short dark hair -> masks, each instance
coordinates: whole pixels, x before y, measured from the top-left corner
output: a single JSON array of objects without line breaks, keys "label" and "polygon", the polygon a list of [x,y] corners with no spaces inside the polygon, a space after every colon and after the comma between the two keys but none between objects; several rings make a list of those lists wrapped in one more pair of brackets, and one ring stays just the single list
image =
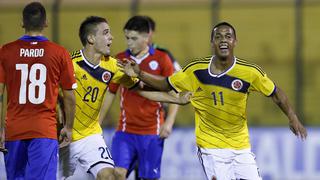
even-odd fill
[{"label": "short dark hair", "polygon": [[214,33],[215,29],[221,26],[227,26],[231,28],[233,30],[235,38],[236,38],[236,33],[235,29],[230,23],[226,22],[221,22],[217,24],[212,28],[211,35],[211,43],[213,41]]},{"label": "short dark hair", "polygon": [[155,22],[152,18],[148,16],[143,16],[148,20],[149,24],[149,27],[151,31],[155,31],[156,27],[156,23]]},{"label": "short dark hair", "polygon": [[148,19],[143,16],[133,16],[128,20],[123,29],[124,30],[131,30],[136,31],[140,33],[145,32],[145,33],[149,33],[151,29]]},{"label": "short dark hair", "polygon": [[26,5],[23,10],[23,27],[28,31],[39,30],[43,30],[46,24],[46,11],[43,5],[39,2],[33,2]]},{"label": "short dark hair", "polygon": [[81,24],[79,30],[79,36],[82,44],[84,47],[87,43],[87,36],[90,34],[95,34],[97,30],[96,27],[98,24],[103,23],[108,23],[106,19],[102,17],[96,16],[88,16]]}]

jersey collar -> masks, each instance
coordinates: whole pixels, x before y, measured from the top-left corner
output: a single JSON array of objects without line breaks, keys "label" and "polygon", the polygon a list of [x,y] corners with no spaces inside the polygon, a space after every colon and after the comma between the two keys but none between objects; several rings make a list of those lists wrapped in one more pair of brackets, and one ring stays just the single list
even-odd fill
[{"label": "jersey collar", "polygon": [[100,66],[101,62],[98,63],[100,64],[94,65],[87,60],[84,55],[82,50],[80,50],[80,52],[82,56],[85,63],[90,67],[94,69],[98,68]]},{"label": "jersey collar", "polygon": [[25,35],[20,38],[19,39],[19,40],[28,41],[48,41],[48,39],[44,36],[33,36]]},{"label": "jersey collar", "polygon": [[223,72],[219,74],[213,74],[210,70],[211,64],[213,63],[214,59],[215,56],[212,56],[210,60],[210,62],[208,66],[208,72],[210,75],[210,76],[219,78],[220,77],[226,74],[235,66],[236,62],[236,58],[234,55],[234,61],[231,67],[227,69]]},{"label": "jersey collar", "polygon": [[[148,54],[154,55],[155,53],[155,48],[151,45],[149,45],[149,52],[146,54],[150,53]],[[126,56],[133,56],[131,53],[130,49],[126,49],[125,54],[126,52]]]},{"label": "jersey collar", "polygon": [[143,56],[141,58],[137,58],[133,55],[129,49],[127,49],[125,53],[126,53],[126,56],[131,58],[132,59],[137,63],[139,64],[150,55],[154,55],[155,53],[155,48],[151,45],[149,45],[149,49],[148,53],[147,53]]}]

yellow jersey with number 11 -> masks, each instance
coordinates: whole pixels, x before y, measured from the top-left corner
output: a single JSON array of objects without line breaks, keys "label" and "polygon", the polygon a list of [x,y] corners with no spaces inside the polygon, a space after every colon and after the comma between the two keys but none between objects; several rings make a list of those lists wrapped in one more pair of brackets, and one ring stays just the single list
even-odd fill
[{"label": "yellow jersey with number 11", "polygon": [[266,96],[271,96],[276,90],[275,84],[269,79],[264,71],[257,65],[235,57],[233,65],[226,71],[218,75],[211,73],[209,69],[210,65],[214,61],[214,57],[207,57],[189,63],[184,69],[169,77],[168,81],[174,90],[178,92],[185,91],[190,91],[194,93],[191,102],[195,110],[195,126],[196,141],[198,146],[204,148],[228,148],[237,150],[250,148],[250,144],[247,123],[246,110],[248,94],[252,91],[256,91],[260,92]]}]

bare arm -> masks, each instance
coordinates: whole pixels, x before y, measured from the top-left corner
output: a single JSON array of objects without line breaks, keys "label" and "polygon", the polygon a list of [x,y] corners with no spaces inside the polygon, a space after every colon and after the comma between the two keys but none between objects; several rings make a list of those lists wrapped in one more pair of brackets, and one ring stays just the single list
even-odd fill
[{"label": "bare arm", "polygon": [[137,91],[138,94],[150,100],[161,102],[177,104],[184,105],[189,103],[189,100],[191,96],[191,92],[184,92],[180,93],[180,96],[178,97],[175,95],[171,94],[167,92],[151,91]]},{"label": "bare arm", "polygon": [[112,93],[107,90],[104,96],[104,98],[100,109],[99,116],[99,124],[101,125],[104,119],[106,119],[106,115],[107,115],[109,111],[113,101],[116,95],[117,94]]},{"label": "bare arm", "polygon": [[[140,95],[145,97],[151,100],[155,101],[171,103],[184,104],[182,105],[189,103],[190,98],[192,94],[190,93],[192,92],[184,92],[180,93],[180,96],[172,91],[171,91],[167,93],[163,92],[141,91],[137,91]],[[173,125],[175,121],[175,119],[178,109],[179,106],[175,104],[169,104],[168,111],[166,119],[164,123],[160,128],[160,131],[159,136],[162,138],[167,138],[171,134]]]},{"label": "bare arm", "polygon": [[129,76],[134,77],[138,77],[138,78],[154,88],[163,91],[170,91],[171,89],[170,85],[169,84],[166,79],[166,77],[154,75],[140,70],[139,65],[134,62],[134,61],[126,59],[122,60],[124,61],[118,61],[118,65],[122,70],[125,73]]},{"label": "bare arm", "polygon": [[302,139],[305,139],[307,136],[307,132],[304,126],[302,125],[293,109],[290,104],[286,95],[281,89],[277,87],[277,89],[273,96],[272,97],[273,102],[278,105],[283,112],[288,118],[289,122],[289,125],[291,130],[294,134]]},{"label": "bare arm", "polygon": [[[164,124],[160,127],[160,131],[159,136],[162,138],[168,138],[171,133],[172,133],[172,129],[175,121],[179,106],[175,104],[169,104],[168,106],[168,110],[166,118]],[[179,95],[177,94],[172,91],[170,91],[171,95],[175,96],[176,97]]]},{"label": "bare arm", "polygon": [[76,105],[75,101],[75,97],[74,90],[62,90],[63,94],[63,100],[65,116],[65,123],[63,128],[61,131],[59,139],[60,141],[64,141],[60,144],[60,147],[63,147],[71,143],[72,139],[72,131],[75,115],[75,105]]}]

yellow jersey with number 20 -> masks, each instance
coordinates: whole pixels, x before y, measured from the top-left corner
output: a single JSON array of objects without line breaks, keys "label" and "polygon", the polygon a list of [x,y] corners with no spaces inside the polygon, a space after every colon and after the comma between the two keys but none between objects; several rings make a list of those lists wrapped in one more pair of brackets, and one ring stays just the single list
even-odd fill
[{"label": "yellow jersey with number 20", "polygon": [[72,58],[76,79],[78,86],[75,93],[76,97],[76,111],[72,136],[73,141],[81,139],[90,135],[102,133],[102,130],[98,121],[98,117],[101,105],[106,91],[110,82],[122,84],[127,87],[131,88],[138,84],[138,79],[130,77],[121,72],[117,65],[117,60],[111,57],[102,57],[100,64],[94,66],[89,62],[85,58],[81,50],[72,53]]}]

